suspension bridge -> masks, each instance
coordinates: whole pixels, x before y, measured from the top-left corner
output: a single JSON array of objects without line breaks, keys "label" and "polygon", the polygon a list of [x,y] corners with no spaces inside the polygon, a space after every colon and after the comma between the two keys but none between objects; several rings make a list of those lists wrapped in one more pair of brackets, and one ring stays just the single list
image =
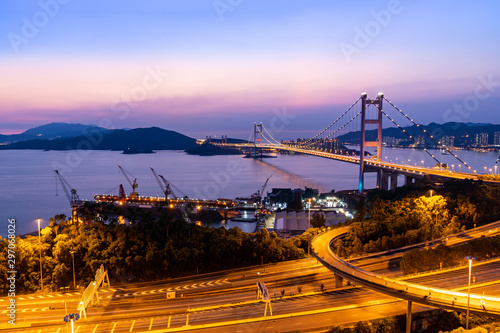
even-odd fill
[{"label": "suspension bridge", "polygon": [[[403,175],[406,184],[425,179],[436,181],[444,181],[452,179],[469,179],[478,180],[478,173],[438,139],[417,123],[381,93],[374,99],[369,99],[366,93],[363,93],[341,116],[311,138],[285,142],[276,140],[262,124],[254,123],[253,132],[247,143],[228,143],[227,136],[223,138],[221,142],[212,142],[210,143],[225,148],[241,149],[243,151],[249,151],[252,157],[257,158],[261,157],[264,150],[287,151],[311,155],[359,165],[359,178],[358,191],[363,194],[365,185],[364,174],[368,172],[375,172],[377,176],[376,187],[386,190],[396,188],[399,175]],[[408,140],[414,142],[414,146],[419,148],[437,163],[431,168],[416,165],[400,164],[382,160],[382,126],[385,117],[405,134]],[[425,142],[419,142],[414,135],[409,134],[400,124],[383,109],[384,101],[400,116],[414,125],[425,139],[437,148],[456,159],[459,165],[463,165],[468,172],[457,172],[448,168],[446,164],[440,162],[430,149],[426,149]],[[343,147],[339,137],[348,133],[352,134],[360,132],[360,137],[355,139],[359,145],[359,152]],[[372,155],[366,151],[366,147],[374,147],[377,152]],[[366,134],[375,134],[370,137]]]}]

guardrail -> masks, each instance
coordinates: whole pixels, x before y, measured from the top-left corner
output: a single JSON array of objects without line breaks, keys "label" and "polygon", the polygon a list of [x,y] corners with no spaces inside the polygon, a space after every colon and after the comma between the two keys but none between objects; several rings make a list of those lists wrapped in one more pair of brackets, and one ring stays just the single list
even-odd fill
[{"label": "guardrail", "polygon": [[[366,271],[352,265],[335,255],[331,249],[330,246],[332,240],[339,237],[346,232],[346,228],[332,230],[316,236],[312,241],[312,253],[322,264],[337,275],[352,282],[370,289],[375,290],[388,295],[425,305],[459,311],[463,311],[467,310],[469,298],[467,293],[459,292],[416,284],[384,277],[375,273]],[[491,296],[475,294],[470,294],[469,308],[471,313],[482,315],[487,315],[500,317],[500,298]]]}]

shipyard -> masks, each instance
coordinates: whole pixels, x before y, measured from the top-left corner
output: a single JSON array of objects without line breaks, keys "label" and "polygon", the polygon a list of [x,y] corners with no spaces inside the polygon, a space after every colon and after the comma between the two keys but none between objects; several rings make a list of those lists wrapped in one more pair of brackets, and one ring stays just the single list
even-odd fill
[{"label": "shipyard", "polygon": [[271,176],[267,177],[261,187],[254,193],[245,197],[208,199],[190,198],[163,176],[150,167],[152,173],[163,195],[149,196],[140,195],[137,190],[139,186],[138,179],[119,164],[119,170],[132,190],[127,194],[123,184],[118,184],[118,194],[95,194],[93,200],[84,200],[80,198],[77,192],[61,174],[58,170],[54,170],[61,186],[69,201],[72,210],[71,221],[94,221],[116,223],[127,225],[134,222],[137,217],[146,214],[156,220],[166,213],[186,222],[201,225],[207,225],[214,221],[220,221],[223,227],[227,221],[247,223],[255,223],[255,231],[265,228],[275,231],[282,236],[286,238],[298,235],[311,227],[311,211],[314,219],[319,218],[327,226],[333,225],[344,222],[353,215],[347,210],[347,205],[332,192],[320,194],[317,189],[307,188],[303,189],[279,188],[272,188],[270,192],[266,192]]}]

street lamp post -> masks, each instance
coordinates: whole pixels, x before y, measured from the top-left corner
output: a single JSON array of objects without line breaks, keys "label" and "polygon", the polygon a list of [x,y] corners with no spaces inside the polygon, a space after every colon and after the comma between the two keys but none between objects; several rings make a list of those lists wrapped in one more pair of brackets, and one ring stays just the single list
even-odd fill
[{"label": "street lamp post", "polygon": [[433,191],[434,190],[430,190],[430,197],[432,197]]},{"label": "street lamp post", "polygon": [[[308,209],[308,230],[310,229],[311,215],[310,217],[311,202],[311,198],[309,198],[308,201],[309,202]],[[310,256],[310,237],[308,234],[308,259]]]},{"label": "street lamp post", "polygon": [[72,255],[73,271],[73,284],[75,290],[76,288],[76,283],[75,274],[75,270],[74,255],[75,251],[70,251],[71,255]]},{"label": "street lamp post", "polygon": [[40,276],[41,290],[43,294],[43,278],[42,263],[42,259],[41,242],[40,229],[40,225],[41,219],[39,218],[37,219],[38,225],[39,246],[40,260]]},{"label": "street lamp post", "polygon": [[467,306],[466,325],[466,330],[468,330],[469,324],[469,316],[470,298],[470,290],[471,274],[472,260],[476,260],[477,259],[471,256],[466,256],[465,259],[467,259],[469,263],[469,268],[468,287],[468,299]]}]

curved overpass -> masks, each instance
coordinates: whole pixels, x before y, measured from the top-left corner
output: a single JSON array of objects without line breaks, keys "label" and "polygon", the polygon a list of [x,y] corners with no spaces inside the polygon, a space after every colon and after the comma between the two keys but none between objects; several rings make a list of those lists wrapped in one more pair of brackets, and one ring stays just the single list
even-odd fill
[{"label": "curved overpass", "polygon": [[[458,311],[466,311],[468,302],[468,294],[463,292],[458,292],[415,284],[384,277],[375,273],[366,271],[352,265],[335,255],[330,248],[330,244],[336,239],[347,233],[348,227],[334,229],[318,235],[313,239],[311,245],[313,254],[321,263],[335,274],[336,278],[342,278],[367,288],[373,290],[395,297],[424,305]],[[487,315],[500,317],[500,298],[490,296],[474,294],[470,294],[470,312],[480,315]]]}]

